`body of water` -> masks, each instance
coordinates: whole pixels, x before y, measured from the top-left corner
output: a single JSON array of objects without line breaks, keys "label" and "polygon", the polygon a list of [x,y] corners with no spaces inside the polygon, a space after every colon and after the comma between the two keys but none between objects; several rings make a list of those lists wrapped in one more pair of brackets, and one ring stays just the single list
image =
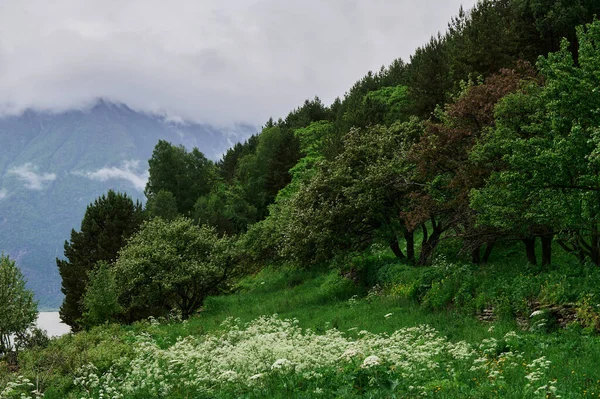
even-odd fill
[{"label": "body of water", "polygon": [[38,327],[47,331],[49,337],[54,337],[63,335],[70,332],[70,327],[67,325],[61,322],[58,312],[40,312],[36,323],[37,327]]}]

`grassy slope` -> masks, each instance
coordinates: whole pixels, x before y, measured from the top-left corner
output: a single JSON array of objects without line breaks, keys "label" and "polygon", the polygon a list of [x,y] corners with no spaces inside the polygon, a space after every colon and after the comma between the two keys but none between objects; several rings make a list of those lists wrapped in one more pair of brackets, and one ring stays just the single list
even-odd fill
[{"label": "grassy slope", "polygon": [[[336,280],[335,272],[329,274],[293,272],[264,271],[255,277],[245,280],[243,291],[233,295],[211,298],[201,316],[191,321],[188,328],[203,332],[214,331],[228,316],[249,321],[261,315],[278,313],[282,317],[298,319],[302,327],[320,331],[334,327],[351,335],[363,329],[374,333],[391,332],[401,328],[425,324],[432,326],[453,341],[463,340],[473,344],[491,336],[500,340],[507,332],[514,330],[527,337],[525,351],[530,358],[545,356],[552,361],[551,375],[559,381],[558,385],[564,397],[600,397],[600,337],[583,335],[578,330],[563,330],[550,334],[521,332],[514,321],[500,321],[493,323],[494,328],[490,334],[491,323],[483,323],[471,315],[453,311],[428,312],[414,302],[385,295],[375,297],[371,300],[362,297],[356,305],[350,305],[344,296],[348,297],[352,291],[341,289],[337,290],[337,298],[332,295],[331,282]],[[167,341],[171,341],[185,331],[168,330]],[[294,283],[310,276],[303,284]],[[392,317],[384,318],[387,313],[392,313]],[[358,329],[349,331],[353,326]]]},{"label": "grassy slope", "polygon": [[[475,345],[488,337],[502,338],[507,331],[516,330],[524,337],[523,351],[530,360],[544,355],[552,362],[551,376],[557,380],[562,397],[597,397],[600,392],[600,337],[582,334],[580,329],[561,330],[550,334],[543,333],[521,332],[513,320],[498,321],[492,324],[479,322],[472,314],[448,309],[441,311],[431,311],[411,300],[402,297],[386,294],[368,296],[366,291],[339,277],[337,271],[300,271],[284,268],[277,269],[271,268],[243,280],[234,294],[209,298],[200,314],[185,323],[169,323],[151,327],[148,323],[139,323],[132,326],[110,326],[60,339],[44,352],[27,354],[24,358],[23,374],[32,373],[34,360],[44,359],[42,369],[52,365],[53,372],[41,374],[48,387],[46,398],[63,398],[72,382],[73,371],[84,363],[93,362],[100,368],[107,367],[119,354],[131,351],[127,332],[149,332],[164,349],[175,343],[178,337],[191,335],[196,336],[218,333],[221,323],[228,318],[238,318],[242,321],[250,321],[262,315],[278,314],[284,318],[298,318],[301,327],[321,332],[334,327],[350,336],[363,329],[375,333],[392,332],[400,328],[428,324],[452,341],[466,341]],[[394,263],[390,258],[385,260],[391,268],[403,270],[405,276],[412,273],[411,267]],[[487,267],[491,270],[510,270],[510,260]],[[489,278],[498,278],[497,274],[491,273]],[[354,295],[358,295],[358,300],[350,300]],[[390,318],[383,317],[392,312]]]}]

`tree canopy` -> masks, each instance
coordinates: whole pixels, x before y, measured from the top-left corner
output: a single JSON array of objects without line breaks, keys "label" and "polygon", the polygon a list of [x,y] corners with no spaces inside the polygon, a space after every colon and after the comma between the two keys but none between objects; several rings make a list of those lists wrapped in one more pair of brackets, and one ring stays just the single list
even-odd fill
[{"label": "tree canopy", "polygon": [[100,197],[88,206],[82,221],[80,231],[72,231],[70,241],[65,242],[65,259],[57,259],[57,264],[62,280],[62,291],[65,296],[60,311],[61,320],[76,330],[81,328],[79,321],[83,313],[82,299],[85,292],[89,274],[99,261],[114,262],[117,258],[118,252],[124,245],[127,240],[138,228],[142,220],[142,205],[138,202],[134,203],[130,197],[124,194],[111,191]]},{"label": "tree canopy", "polygon": [[129,320],[150,316],[163,316],[174,310],[179,311],[183,319],[187,319],[202,306],[207,295],[215,294],[226,288],[237,271],[235,243],[228,237],[219,237],[214,229],[204,226],[196,226],[191,219],[179,218],[169,222],[158,217],[145,223],[120,252],[114,267],[120,302],[124,307]]},{"label": "tree canopy", "polygon": [[33,292],[25,288],[25,282],[22,274],[15,262],[3,253],[0,256],[0,305],[0,347],[0,355],[6,355],[12,348],[11,339],[11,335],[21,334],[34,325],[38,314],[37,303],[34,299]]}]

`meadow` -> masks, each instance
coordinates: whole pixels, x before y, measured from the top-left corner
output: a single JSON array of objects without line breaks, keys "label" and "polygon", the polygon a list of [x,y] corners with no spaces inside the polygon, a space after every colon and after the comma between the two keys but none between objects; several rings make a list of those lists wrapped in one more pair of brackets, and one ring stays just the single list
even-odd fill
[{"label": "meadow", "polygon": [[[303,270],[283,266],[267,268],[242,280],[230,294],[210,297],[201,311],[191,319],[151,319],[128,326],[111,324],[54,340],[46,347],[21,353],[21,369],[16,373],[2,372],[1,398],[214,398],[307,397],[341,398],[350,397],[394,398],[415,397],[466,398],[575,398],[596,397],[600,392],[600,366],[597,360],[600,344],[593,321],[597,313],[590,307],[597,276],[592,267],[587,275],[576,269],[557,280],[553,270],[519,264],[508,246],[490,264],[476,267],[447,261],[442,255],[432,266],[418,268],[398,262],[388,251],[377,247],[347,260],[343,268]],[[564,326],[553,319],[552,309],[573,307],[574,319]],[[348,268],[361,275],[362,285],[348,278]],[[580,267],[565,257],[561,270]],[[488,314],[488,321],[482,321],[482,314]]]}]

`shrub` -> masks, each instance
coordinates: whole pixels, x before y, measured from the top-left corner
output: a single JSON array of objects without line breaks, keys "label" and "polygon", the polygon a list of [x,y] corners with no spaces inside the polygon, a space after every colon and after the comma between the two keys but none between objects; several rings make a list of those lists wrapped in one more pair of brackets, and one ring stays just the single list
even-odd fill
[{"label": "shrub", "polygon": [[187,319],[201,307],[206,297],[216,294],[227,288],[238,271],[235,241],[227,236],[219,237],[214,229],[206,226],[198,227],[190,219],[182,218],[169,222],[158,217],[145,223],[120,252],[114,268],[120,293],[120,301],[126,308],[130,319],[137,319],[149,316],[161,316],[169,314],[172,309],[179,311],[183,319]]}]

